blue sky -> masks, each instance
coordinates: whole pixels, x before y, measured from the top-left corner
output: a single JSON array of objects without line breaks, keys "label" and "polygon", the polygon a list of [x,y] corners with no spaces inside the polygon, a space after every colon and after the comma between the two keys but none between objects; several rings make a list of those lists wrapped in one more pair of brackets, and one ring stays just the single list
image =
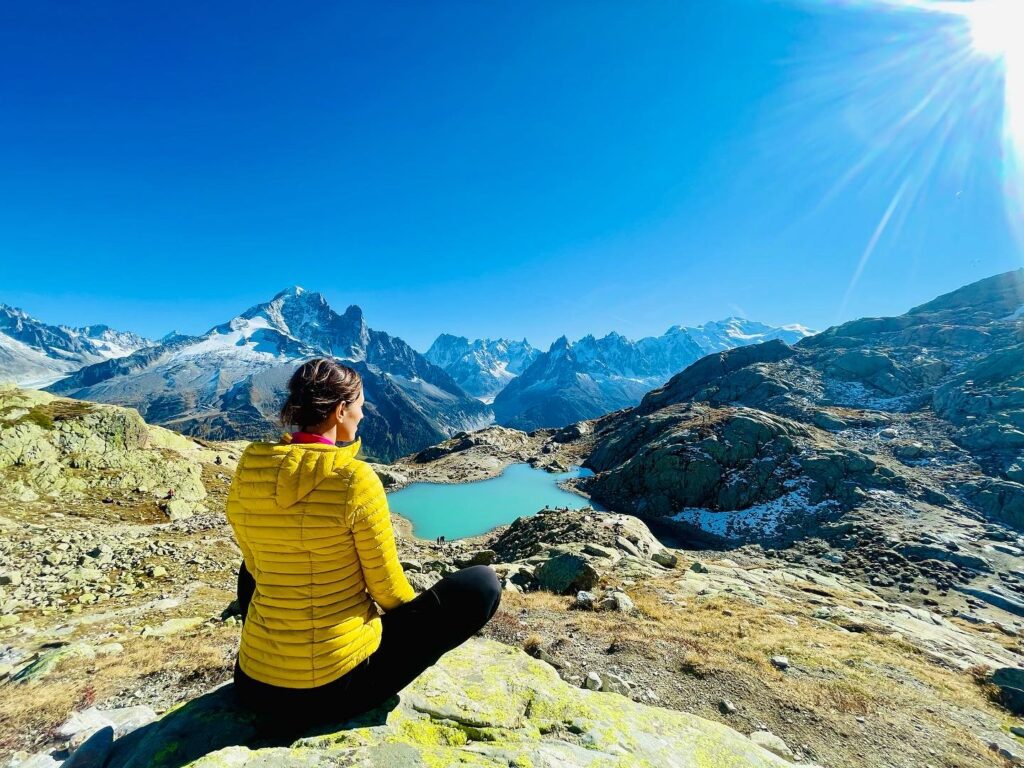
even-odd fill
[{"label": "blue sky", "polygon": [[69,4],[39,1],[0,10],[0,301],[19,305],[48,323],[106,323],[157,337],[168,331],[201,332],[294,283],[322,292],[339,311],[356,302],[372,324],[424,349],[438,333],[523,338],[544,347],[557,337],[617,331],[634,338],[734,314],[778,324],[796,322],[819,328],[857,316],[894,314],[975,279],[1022,266],[1022,252],[1006,221],[999,62],[973,61],[950,77],[942,62],[964,39],[964,26],[932,14],[842,3],[729,0],[652,3],[219,3],[104,3]]}]

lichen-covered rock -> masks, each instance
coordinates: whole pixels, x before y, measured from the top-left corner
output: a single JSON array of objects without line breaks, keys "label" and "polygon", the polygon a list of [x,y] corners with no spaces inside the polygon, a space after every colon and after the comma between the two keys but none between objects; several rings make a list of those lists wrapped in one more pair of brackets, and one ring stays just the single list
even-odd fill
[{"label": "lichen-covered rock", "polygon": [[80,497],[88,493],[101,494],[134,491],[142,487],[154,494],[171,492],[178,505],[199,502],[207,496],[202,479],[202,461],[213,462],[217,454],[193,441],[164,429],[147,425],[136,410],[59,398],[45,392],[5,387],[0,389],[0,496],[23,499],[28,492],[37,497]]},{"label": "lichen-covered rock", "polygon": [[618,694],[576,689],[563,682],[552,667],[520,651],[493,641],[473,639],[441,659],[402,692],[399,700],[335,728],[319,728],[317,735],[307,736],[276,731],[258,718],[237,708],[229,685],[178,708],[116,743],[107,768],[163,768],[188,765],[194,768],[290,768],[294,766],[445,767],[454,765],[533,768],[616,767],[734,768],[787,765],[782,760],[726,726],[685,713],[642,705]]}]

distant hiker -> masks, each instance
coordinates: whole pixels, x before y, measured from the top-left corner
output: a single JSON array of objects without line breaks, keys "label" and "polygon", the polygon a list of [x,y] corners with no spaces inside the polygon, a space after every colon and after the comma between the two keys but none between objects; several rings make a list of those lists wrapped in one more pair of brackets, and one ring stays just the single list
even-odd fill
[{"label": "distant hiker", "polygon": [[355,370],[330,359],[314,359],[299,367],[289,381],[289,394],[281,413],[282,423],[299,431],[284,435],[279,443],[253,442],[240,457],[225,510],[244,558],[238,573],[238,602],[244,621],[234,673],[235,690],[242,705],[271,715],[289,727],[305,728],[350,718],[382,703],[483,627],[497,611],[502,591],[494,570],[474,565],[449,574],[417,597],[400,565],[383,485],[369,464],[356,458],[362,443],[355,437],[365,401],[361,377]]},{"label": "distant hiker", "polygon": [[164,498],[166,499],[164,500],[170,500],[174,498],[174,490],[172,489],[168,489],[167,493]]}]

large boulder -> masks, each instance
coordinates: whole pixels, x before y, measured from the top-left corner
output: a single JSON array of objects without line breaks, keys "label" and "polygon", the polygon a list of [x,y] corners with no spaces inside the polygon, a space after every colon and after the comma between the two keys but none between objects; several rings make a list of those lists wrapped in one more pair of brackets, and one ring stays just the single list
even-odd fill
[{"label": "large boulder", "polygon": [[789,764],[728,727],[686,713],[639,704],[623,696],[571,687],[560,679],[554,668],[518,650],[490,640],[473,639],[444,657],[386,705],[355,720],[319,730],[316,735],[291,734],[238,708],[230,684],[173,710],[157,721],[116,742],[106,768],[165,768],[189,765],[194,768],[319,767],[363,766],[367,768],[469,765],[480,766],[619,767],[650,765],[694,768],[698,766],[777,767]]},{"label": "large boulder", "polygon": [[978,481],[972,481],[962,485],[962,490],[967,500],[988,518],[995,521],[1004,523],[1020,530],[1024,530],[1024,485],[1013,481],[994,479],[985,479]]},{"label": "large boulder", "polygon": [[575,593],[581,590],[590,590],[598,583],[599,575],[596,569],[582,556],[571,553],[561,553],[541,564],[535,571],[535,577],[540,588],[561,594]]},{"label": "large boulder", "polygon": [[1001,703],[1011,712],[1016,715],[1024,715],[1024,669],[1013,667],[1003,667],[995,670],[990,678],[993,685],[998,688]]},{"label": "large boulder", "polygon": [[134,409],[63,399],[40,391],[0,388],[0,495],[24,497],[28,491],[38,496],[80,497],[90,493],[98,496],[144,488],[149,492],[173,490],[174,499],[186,502],[199,502],[207,497],[202,478],[202,461],[214,461],[214,453],[191,440],[157,427],[150,427]]},{"label": "large boulder", "polygon": [[512,562],[540,555],[553,546],[582,545],[581,552],[592,555],[603,550],[615,553],[618,539],[623,538],[631,544],[642,557],[652,557],[664,547],[643,521],[633,516],[606,512],[595,512],[591,509],[578,510],[561,508],[540,511],[535,515],[516,518],[509,526],[493,536],[487,543],[488,548],[494,550],[500,562]]}]

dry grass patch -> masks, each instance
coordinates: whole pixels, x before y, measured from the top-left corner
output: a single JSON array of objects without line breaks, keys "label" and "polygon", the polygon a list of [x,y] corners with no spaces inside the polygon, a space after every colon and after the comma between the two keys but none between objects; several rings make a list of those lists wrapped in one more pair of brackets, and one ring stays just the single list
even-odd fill
[{"label": "dry grass patch", "polygon": [[4,702],[0,715],[0,752],[28,749],[51,741],[53,731],[75,711],[94,705],[100,705],[107,699],[143,687],[148,679],[156,678],[198,682],[203,688],[230,675],[229,658],[234,649],[228,634],[203,634],[173,637],[160,640],[153,638],[139,638],[125,644],[124,652],[115,656],[99,656],[93,659],[69,658],[62,660],[46,678],[25,683],[7,682],[0,690]]},{"label": "dry grass patch", "polygon": [[[613,611],[572,610],[573,598],[542,592],[511,594],[503,602],[504,617],[523,634],[530,634],[549,621],[548,634],[569,633],[596,649],[614,655],[616,665],[656,666],[665,673],[689,680],[673,706],[718,718],[717,710],[702,709],[727,694],[738,702],[748,729],[763,721],[797,743],[812,742],[837,765],[878,764],[890,750],[929,750],[920,763],[952,767],[993,765],[994,756],[961,715],[971,710],[983,710],[1005,721],[984,690],[966,674],[941,667],[903,638],[866,631],[849,632],[810,616],[820,602],[768,598],[762,606],[730,594],[686,598],[685,604],[667,603],[665,596],[676,591],[672,576],[625,587],[637,608],[633,616]],[[784,672],[772,665],[771,657],[784,654],[791,666]],[[863,749],[874,749],[877,760],[862,760]],[[724,720],[735,726],[738,715]]]}]

